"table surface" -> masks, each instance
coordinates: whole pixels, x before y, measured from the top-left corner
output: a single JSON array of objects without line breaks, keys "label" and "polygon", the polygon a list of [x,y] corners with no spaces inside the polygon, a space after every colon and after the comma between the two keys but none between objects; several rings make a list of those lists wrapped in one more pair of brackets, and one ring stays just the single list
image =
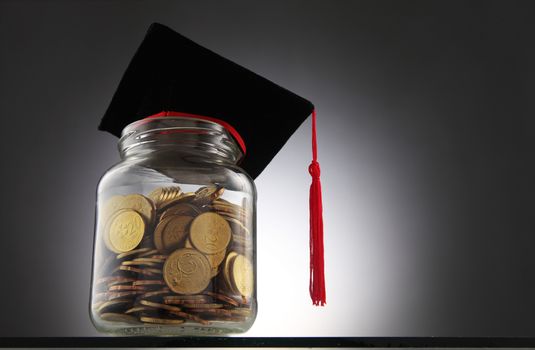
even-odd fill
[{"label": "table surface", "polygon": [[301,347],[314,348],[337,347],[391,347],[432,348],[436,347],[445,348],[470,348],[474,347],[497,348],[526,348],[535,347],[535,337],[516,338],[510,337],[272,337],[268,338],[264,337],[31,337],[27,338],[19,337],[7,338],[0,338],[0,347],[32,347],[61,348],[65,347],[72,348],[97,347],[133,347],[137,348],[154,347],[280,347]]}]

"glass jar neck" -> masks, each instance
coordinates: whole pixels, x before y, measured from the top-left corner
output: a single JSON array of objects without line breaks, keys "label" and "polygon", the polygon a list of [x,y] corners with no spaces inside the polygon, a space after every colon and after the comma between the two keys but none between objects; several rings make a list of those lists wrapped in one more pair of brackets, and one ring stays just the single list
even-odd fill
[{"label": "glass jar neck", "polygon": [[174,117],[167,116],[146,118],[130,124],[124,128],[118,145],[120,154],[123,159],[157,153],[174,157],[182,155],[217,162],[236,164],[242,159],[243,155],[235,140],[225,128],[216,122],[188,117]]}]

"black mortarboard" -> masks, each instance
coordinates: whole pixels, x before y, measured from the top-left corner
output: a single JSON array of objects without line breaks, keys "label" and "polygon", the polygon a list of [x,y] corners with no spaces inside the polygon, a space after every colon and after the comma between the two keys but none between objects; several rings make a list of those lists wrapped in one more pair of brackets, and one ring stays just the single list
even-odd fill
[{"label": "black mortarboard", "polygon": [[[203,47],[163,25],[154,22],[150,27],[144,39],[130,63],[99,126],[100,130],[107,131],[119,137],[124,127],[137,120],[160,113],[177,112],[205,116],[221,120],[233,127],[244,142],[239,142],[245,155],[240,165],[253,179],[259,175],[302,123],[315,110],[312,103],[243,67]],[[319,166],[316,161],[315,132],[313,139],[313,163],[309,169],[314,178],[311,190],[311,228],[311,240],[324,241],[322,237],[316,237],[321,226],[322,235],[321,208],[321,194],[319,190]],[[311,254],[311,260],[316,260],[311,285],[314,304],[324,303],[324,289],[312,291],[312,284],[323,283],[323,248],[316,247]],[[315,113],[312,126],[315,131]],[[319,209],[319,223],[316,215]]]},{"label": "black mortarboard", "polygon": [[161,24],[154,23],[150,27],[141,45],[133,57],[101,122],[99,129],[120,136],[122,129],[133,121],[164,111],[175,111],[212,117],[223,120],[235,128],[245,141],[247,152],[240,165],[253,179],[257,177],[314,109],[312,103],[239,65],[201,46]]}]

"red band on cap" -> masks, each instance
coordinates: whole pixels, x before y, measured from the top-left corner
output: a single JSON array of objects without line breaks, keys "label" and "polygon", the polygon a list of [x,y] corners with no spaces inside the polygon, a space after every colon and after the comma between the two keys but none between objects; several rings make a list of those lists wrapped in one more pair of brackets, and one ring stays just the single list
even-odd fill
[{"label": "red band on cap", "polygon": [[240,147],[244,155],[246,154],[246,147],[245,143],[243,139],[240,135],[237,130],[228,123],[222,120],[216,118],[205,116],[187,113],[172,111],[163,111],[156,114],[151,115],[145,118],[163,117],[167,116],[176,117],[184,117],[193,118],[210,121],[214,122],[223,126],[226,130],[230,132]]}]

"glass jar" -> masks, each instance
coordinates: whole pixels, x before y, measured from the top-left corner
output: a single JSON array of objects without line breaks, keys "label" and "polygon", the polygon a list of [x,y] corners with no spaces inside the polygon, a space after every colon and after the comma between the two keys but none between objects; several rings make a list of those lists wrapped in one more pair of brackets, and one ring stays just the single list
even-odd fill
[{"label": "glass jar", "polygon": [[237,164],[244,155],[227,129],[213,121],[188,117],[150,117],[130,124],[123,130],[119,145],[121,161],[106,172],[100,181],[98,187],[90,311],[92,322],[99,331],[122,335],[216,335],[245,332],[252,326],[256,316],[256,192],[254,182]]}]

